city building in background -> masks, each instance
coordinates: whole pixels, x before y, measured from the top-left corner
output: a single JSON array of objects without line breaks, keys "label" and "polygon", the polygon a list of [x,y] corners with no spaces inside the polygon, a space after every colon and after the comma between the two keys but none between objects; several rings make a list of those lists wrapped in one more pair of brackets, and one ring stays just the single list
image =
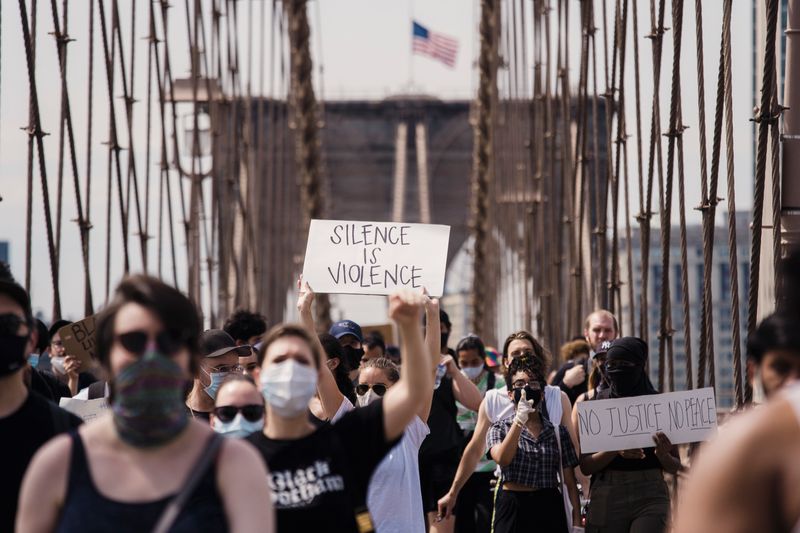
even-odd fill
[{"label": "city building in background", "polygon": [[[734,385],[732,331],[732,286],[730,277],[727,214],[722,212],[715,232],[712,276],[712,296],[716,394],[718,407],[729,408],[734,404]],[[674,378],[675,390],[686,390],[686,340],[684,339],[680,239],[672,238],[670,244],[669,273],[671,312],[673,328]],[[693,376],[697,375],[703,282],[702,225],[687,225],[687,254],[690,313]],[[659,228],[652,229],[649,258],[648,303],[648,322],[649,368],[652,381],[656,385],[659,373],[659,331],[660,327],[662,268]],[[742,345],[742,367],[744,372],[749,262],[750,254],[750,211],[736,212],[737,251],[740,329]],[[632,247],[634,271],[633,284],[637,309],[642,289],[641,243],[639,232],[635,230],[632,236]],[[623,326],[623,333],[629,335],[638,332],[638,316],[636,330]],[[623,267],[622,279],[629,279],[625,270],[626,260],[621,257],[620,262]],[[628,317],[627,299],[623,296],[623,316]],[[665,369],[665,390],[669,384],[668,365]],[[671,228],[674,236],[678,235],[678,226]],[[619,249],[626,254],[624,242]]]}]

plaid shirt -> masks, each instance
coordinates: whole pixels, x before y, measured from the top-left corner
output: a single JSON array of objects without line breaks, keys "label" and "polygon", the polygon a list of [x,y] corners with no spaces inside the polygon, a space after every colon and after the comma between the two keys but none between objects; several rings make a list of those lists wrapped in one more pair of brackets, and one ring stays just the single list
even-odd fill
[{"label": "plaid shirt", "polygon": [[[559,487],[558,475],[560,470],[558,445],[553,424],[542,416],[543,428],[537,439],[526,428],[522,429],[516,454],[509,465],[501,468],[503,480],[539,489]],[[575,467],[579,462],[567,430],[563,426],[559,425],[561,444],[561,459],[564,469]],[[487,436],[487,447],[490,451],[493,445],[501,444],[511,427],[514,418],[510,416],[493,424]]]}]

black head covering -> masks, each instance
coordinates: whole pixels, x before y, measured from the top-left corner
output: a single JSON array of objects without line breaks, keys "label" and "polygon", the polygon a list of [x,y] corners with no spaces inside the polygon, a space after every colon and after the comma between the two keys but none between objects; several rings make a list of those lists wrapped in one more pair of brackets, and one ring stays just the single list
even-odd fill
[{"label": "black head covering", "polygon": [[614,361],[625,361],[632,363],[635,367],[612,369],[607,368],[606,373],[611,387],[612,397],[629,397],[659,393],[652,384],[645,370],[648,357],[648,346],[642,339],[635,337],[623,337],[613,341],[607,353],[606,363]]}]

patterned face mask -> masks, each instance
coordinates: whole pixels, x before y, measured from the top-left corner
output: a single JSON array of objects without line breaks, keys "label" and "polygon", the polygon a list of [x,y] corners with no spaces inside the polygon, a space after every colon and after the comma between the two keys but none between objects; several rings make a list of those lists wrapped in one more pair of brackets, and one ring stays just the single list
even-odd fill
[{"label": "patterned face mask", "polygon": [[126,442],[137,447],[151,447],[161,445],[175,438],[187,425],[188,419],[182,393],[186,380],[183,370],[171,359],[156,351],[149,351],[139,360],[122,370],[114,381],[114,392],[112,404],[113,420],[121,438]]}]

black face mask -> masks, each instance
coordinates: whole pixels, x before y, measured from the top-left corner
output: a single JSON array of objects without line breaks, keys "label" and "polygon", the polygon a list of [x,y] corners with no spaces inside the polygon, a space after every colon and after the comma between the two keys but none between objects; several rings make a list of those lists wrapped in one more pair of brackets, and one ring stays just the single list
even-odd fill
[{"label": "black face mask", "polygon": [[640,393],[641,385],[642,369],[639,367],[627,367],[623,368],[616,368],[610,369],[606,368],[606,376],[613,393],[618,397],[635,396]]},{"label": "black face mask", "polygon": [[342,349],[346,361],[350,369],[353,370],[357,369],[360,366],[361,360],[365,352],[362,347],[357,349],[350,346],[343,346]]},{"label": "black face mask", "polygon": [[26,347],[28,342],[29,336],[18,336],[17,332],[24,321],[17,316],[12,314],[4,314],[0,316],[0,376],[8,375],[16,371],[25,366],[26,362]]},{"label": "black face mask", "polygon": [[521,398],[521,394],[524,389],[526,394],[526,398],[528,401],[533,400],[533,404],[534,406],[538,405],[541,401],[542,395],[542,389],[532,389],[528,384],[523,388],[517,388],[513,389],[514,404],[518,404]]}]

